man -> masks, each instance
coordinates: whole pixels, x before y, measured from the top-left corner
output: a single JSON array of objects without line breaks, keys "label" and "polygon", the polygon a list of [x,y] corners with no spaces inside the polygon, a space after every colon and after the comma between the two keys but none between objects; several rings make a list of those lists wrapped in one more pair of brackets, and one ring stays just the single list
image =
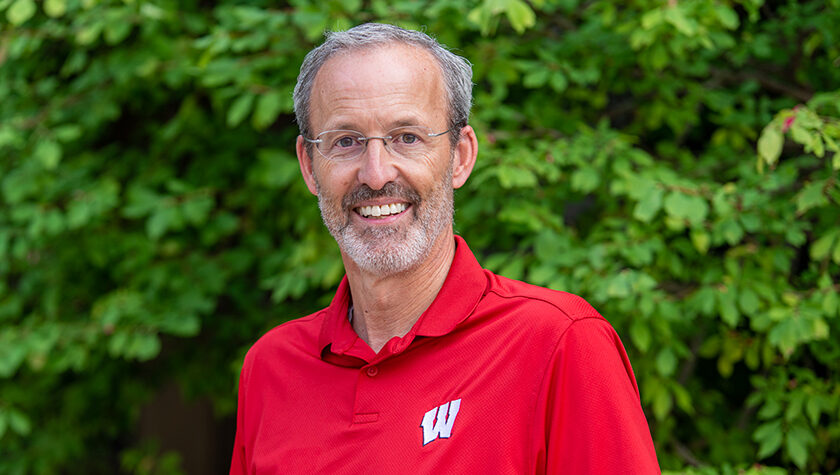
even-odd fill
[{"label": "man", "polygon": [[303,178],[318,202],[325,224],[338,243],[346,273],[329,308],[279,326],[262,337],[247,354],[240,380],[237,432],[230,473],[659,473],[657,462],[632,370],[619,338],[607,322],[580,297],[512,281],[481,269],[464,240],[453,234],[453,190],[465,184],[477,157],[476,133],[467,123],[471,99],[471,67],[467,61],[453,54],[422,33],[379,24],[365,24],[345,32],[329,34],[325,43],[306,55],[295,91],[295,108],[301,133],[295,145]]}]

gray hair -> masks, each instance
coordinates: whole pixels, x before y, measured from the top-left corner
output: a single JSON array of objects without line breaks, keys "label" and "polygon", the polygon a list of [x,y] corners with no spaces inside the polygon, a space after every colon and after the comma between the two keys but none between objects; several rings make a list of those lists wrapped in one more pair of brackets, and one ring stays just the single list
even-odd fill
[{"label": "gray hair", "polygon": [[340,53],[396,42],[423,48],[435,57],[442,71],[447,99],[449,105],[448,129],[453,129],[451,135],[453,143],[457,143],[460,128],[467,124],[472,101],[472,69],[469,61],[449,51],[434,39],[422,32],[403,29],[393,25],[374,23],[366,23],[342,32],[327,32],[325,42],[308,53],[302,64],[293,95],[295,115],[301,134],[305,137],[311,137],[309,120],[310,116],[310,100],[313,84],[318,71],[333,56]]}]

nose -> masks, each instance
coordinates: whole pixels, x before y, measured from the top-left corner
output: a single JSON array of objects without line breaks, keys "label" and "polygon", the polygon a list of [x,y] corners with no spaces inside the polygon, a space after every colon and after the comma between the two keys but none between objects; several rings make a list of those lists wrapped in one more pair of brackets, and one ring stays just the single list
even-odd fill
[{"label": "nose", "polygon": [[388,182],[395,181],[397,175],[397,171],[390,151],[386,148],[384,139],[377,137],[373,137],[368,139],[365,150],[359,158],[358,180],[372,189],[377,190],[385,186]]}]

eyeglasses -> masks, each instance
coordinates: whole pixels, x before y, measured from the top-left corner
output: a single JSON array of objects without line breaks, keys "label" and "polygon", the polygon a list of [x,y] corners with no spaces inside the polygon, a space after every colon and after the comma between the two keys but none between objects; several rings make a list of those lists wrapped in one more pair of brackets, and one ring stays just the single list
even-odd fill
[{"label": "eyeglasses", "polygon": [[406,126],[396,128],[389,131],[383,136],[365,136],[359,132],[351,130],[330,130],[320,133],[313,139],[303,137],[305,141],[314,144],[320,154],[328,160],[337,161],[345,161],[352,160],[362,155],[366,149],[369,141],[373,139],[380,139],[391,154],[408,159],[416,159],[424,157],[432,148],[434,139],[448,133],[453,129],[437,133],[426,127],[420,126]]}]

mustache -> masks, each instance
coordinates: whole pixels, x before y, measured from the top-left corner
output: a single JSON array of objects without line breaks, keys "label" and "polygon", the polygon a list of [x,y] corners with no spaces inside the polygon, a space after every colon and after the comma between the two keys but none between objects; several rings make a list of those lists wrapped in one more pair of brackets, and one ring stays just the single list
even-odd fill
[{"label": "mustache", "polygon": [[346,209],[353,208],[355,204],[362,201],[385,197],[392,198],[397,198],[412,203],[420,203],[421,198],[418,192],[411,188],[404,185],[393,182],[388,182],[380,190],[375,190],[364,184],[361,185],[345,195],[342,200],[342,206]]}]

